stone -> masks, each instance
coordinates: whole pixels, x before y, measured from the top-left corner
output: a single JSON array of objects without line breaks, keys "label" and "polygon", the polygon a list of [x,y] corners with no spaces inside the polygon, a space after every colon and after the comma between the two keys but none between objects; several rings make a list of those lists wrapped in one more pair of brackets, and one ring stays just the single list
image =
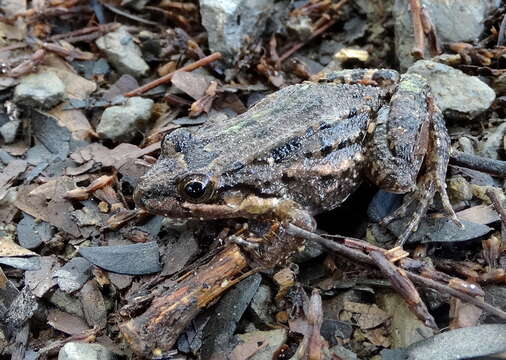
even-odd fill
[{"label": "stone", "polygon": [[270,15],[270,11],[273,5],[273,0],[200,0],[200,9],[203,25],[206,29],[208,33],[208,41],[210,50],[214,52],[221,52],[223,55],[223,59],[228,59],[229,63],[233,63],[239,58],[241,51],[247,43],[253,43],[262,33],[265,27],[266,21]]},{"label": "stone", "polygon": [[105,54],[109,62],[114,66],[116,70],[122,74],[128,74],[137,78],[145,76],[149,70],[149,66],[144,60],[140,49],[134,42],[132,37],[128,32],[125,27],[120,27],[116,31],[111,32],[96,40],[96,44],[101,51]]},{"label": "stone", "polygon": [[28,75],[22,78],[19,84],[15,88],[13,101],[17,104],[44,109],[49,109],[61,102],[63,100],[65,88],[64,83],[51,71]]},{"label": "stone", "polygon": [[[500,0],[447,0],[443,1],[425,0],[421,0],[420,5],[425,9],[428,16],[435,27],[438,38],[440,43],[457,42],[472,42],[476,41],[484,30],[484,21],[490,11],[499,5]],[[395,46],[397,58],[400,64],[401,70],[405,69],[411,65],[415,60],[411,54],[414,42],[414,36],[411,18],[411,12],[409,8],[409,0],[395,0],[393,12],[393,17],[395,20]],[[425,55],[429,56],[428,48]]]},{"label": "stone", "polygon": [[473,118],[487,110],[495,99],[495,91],[476,77],[470,76],[458,70],[446,65],[426,60],[420,60],[411,66],[407,72],[420,75],[428,81],[435,99],[436,103],[445,116],[457,118]]},{"label": "stone", "polygon": [[99,344],[94,343],[74,342],[69,342],[63,346],[58,355],[58,360],[111,360],[117,358],[115,354],[103,346]]},{"label": "stone", "polygon": [[0,127],[0,134],[4,140],[5,144],[9,144],[14,142],[20,126],[22,121],[18,120],[11,120],[4,124]]},{"label": "stone", "polygon": [[141,97],[133,97],[128,99],[124,105],[120,105],[108,107],[103,113],[100,122],[97,127],[97,132],[101,138],[111,139],[115,141],[126,141],[131,140],[139,129],[147,123],[151,116],[154,102],[150,99],[146,99]]},{"label": "stone", "polygon": [[265,324],[275,324],[271,314],[272,300],[272,293],[269,287],[265,285],[261,285],[258,289],[251,302],[250,307],[252,311],[259,321]]},{"label": "stone", "polygon": [[36,221],[36,219],[30,215],[24,213],[23,217],[16,227],[18,243],[25,248],[30,249],[35,249],[45,241],[49,241],[53,234],[52,226],[48,223],[43,221]]},{"label": "stone", "polygon": [[93,264],[106,270],[122,274],[133,275],[142,275],[155,273],[161,271],[161,266],[159,260],[160,255],[158,246],[156,242],[148,242],[129,245],[106,246],[94,247],[79,247],[79,254],[85,258]]},{"label": "stone", "polygon": [[75,257],[68,262],[59,270],[54,273],[53,277],[56,277],[59,288],[67,293],[71,293],[80,289],[86,282],[89,279],[91,271],[90,272],[91,264],[89,261],[82,257]]}]

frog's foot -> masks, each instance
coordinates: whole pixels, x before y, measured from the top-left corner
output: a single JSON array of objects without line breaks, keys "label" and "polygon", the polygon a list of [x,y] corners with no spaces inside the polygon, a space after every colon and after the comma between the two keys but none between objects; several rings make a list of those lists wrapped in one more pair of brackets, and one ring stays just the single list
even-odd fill
[{"label": "frog's foot", "polygon": [[[425,173],[420,176],[417,182],[417,186],[415,191],[410,193],[406,196],[402,205],[390,215],[384,218],[381,223],[385,225],[397,218],[404,217],[413,202],[417,203],[416,208],[413,213],[412,217],[403,233],[398,237],[398,245],[402,245],[417,228],[422,218],[431,204],[436,192],[440,194],[444,211],[455,223],[462,227],[463,226],[456,216],[448,197],[445,180],[449,156],[448,154],[450,142],[443,120],[442,116],[437,108],[432,113],[431,119],[430,136],[430,143],[424,161],[426,168]],[[429,107],[435,106],[430,99]]]},{"label": "frog's foot", "polygon": [[462,226],[455,213],[451,205],[447,195],[445,183],[433,172],[422,175],[417,185],[418,189],[411,193],[406,195],[402,205],[390,215],[384,218],[381,222],[382,225],[386,225],[396,219],[406,216],[408,210],[415,201],[416,207],[413,213],[410,215],[411,219],[402,233],[398,238],[397,245],[403,245],[412,233],[416,231],[421,221],[432,201],[436,192],[440,194],[445,212],[454,222]]}]

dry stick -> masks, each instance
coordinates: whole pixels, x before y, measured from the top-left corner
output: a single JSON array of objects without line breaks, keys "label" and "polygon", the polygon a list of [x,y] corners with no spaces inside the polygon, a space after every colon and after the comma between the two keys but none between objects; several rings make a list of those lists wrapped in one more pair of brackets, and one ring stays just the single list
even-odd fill
[{"label": "dry stick", "polygon": [[[506,319],[506,312],[503,311],[488,304],[482,300],[471,296],[430,279],[423,277],[405,269],[403,269],[411,280],[419,285],[435,289],[443,293],[449,294],[474,305],[489,313],[499,317],[502,319]],[[286,232],[291,235],[303,238],[317,242],[328,248],[354,260],[371,265],[376,265],[370,256],[359,251],[347,247],[343,245],[324,238],[316,234],[300,228],[290,223],[286,228]]]},{"label": "dry stick", "polygon": [[472,155],[457,151],[452,151],[450,155],[450,164],[460,166],[494,175],[499,177],[506,178],[506,161],[495,160],[493,159]]},{"label": "dry stick", "polygon": [[165,83],[169,82],[175,73],[179,71],[191,71],[203,66],[207,65],[221,58],[221,53],[216,52],[193,63],[187,65],[177,70],[163,76],[136,89],[130,91],[124,94],[125,97],[137,96],[149,90]]},{"label": "dry stick", "polygon": [[412,281],[408,279],[406,273],[402,271],[389,260],[386,257],[381,251],[372,251],[368,254],[375,262],[380,271],[389,279],[391,285],[405,301],[412,312],[414,312],[418,319],[424,322],[425,325],[434,329],[438,328],[433,317],[429,312],[418,291]]},{"label": "dry stick", "polygon": [[420,59],[424,58],[425,37],[423,29],[423,26],[421,18],[421,9],[420,5],[419,0],[410,0],[411,15],[414,33],[415,42],[411,53],[415,58]]},{"label": "dry stick", "polygon": [[496,211],[500,216],[503,226],[505,226],[506,228],[506,211],[499,198],[498,197],[497,193],[493,190],[489,188],[486,192],[487,195],[491,201]]},{"label": "dry stick", "polygon": [[[53,35],[48,39],[54,41],[63,39],[67,42],[70,42],[69,39],[75,39],[84,35],[88,35],[91,33],[95,33],[103,34],[103,33],[115,30],[120,27],[120,23],[110,23],[106,24],[103,24],[95,26],[88,27],[74,31],[62,34]],[[73,41],[79,41],[78,39]]]}]

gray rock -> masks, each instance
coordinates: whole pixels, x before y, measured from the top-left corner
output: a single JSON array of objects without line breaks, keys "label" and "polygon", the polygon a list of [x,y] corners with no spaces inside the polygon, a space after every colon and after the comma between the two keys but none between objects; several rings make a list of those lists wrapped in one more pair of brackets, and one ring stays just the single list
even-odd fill
[{"label": "gray rock", "polygon": [[426,60],[420,60],[410,67],[407,72],[419,74],[427,80],[431,88],[437,104],[446,116],[472,118],[488,109],[495,99],[495,92],[487,85],[476,77],[467,75],[461,71],[446,65]]},{"label": "gray rock", "polygon": [[104,52],[109,62],[122,74],[129,74],[138,78],[146,75],[149,70],[148,64],[143,60],[140,48],[135,44],[131,35],[127,31],[125,27],[120,27],[116,31],[111,32],[96,40],[96,44],[100,50]]},{"label": "gray rock", "polygon": [[89,261],[84,258],[80,257],[75,257],[68,262],[59,270],[54,273],[53,277],[57,277],[57,282],[60,289],[68,293],[71,293],[80,289],[86,282],[90,276],[90,271],[91,265]]},{"label": "gray rock", "polygon": [[[451,243],[475,240],[487,234],[493,230],[492,228],[485,225],[479,224],[464,220],[460,220],[465,228],[461,228],[456,224],[447,218],[427,218],[422,220],[417,231],[413,233],[407,241],[407,243]],[[406,225],[407,224],[403,223],[404,219],[393,221],[388,227],[396,236],[400,236],[404,230]]]},{"label": "gray rock", "polygon": [[162,269],[159,260],[160,255],[158,246],[156,242],[148,242],[121,246],[83,247],[79,248],[79,253],[85,258],[95,265],[100,267],[106,270],[118,273],[130,275],[144,275],[158,272]]},{"label": "gray rock", "polygon": [[35,271],[40,270],[41,267],[40,262],[40,258],[36,256],[32,256],[28,257],[0,257],[0,264],[4,264],[17,269],[28,271]]},{"label": "gray rock", "polygon": [[273,0],[200,0],[200,9],[203,25],[206,29],[208,33],[208,37],[209,47],[213,52],[218,51],[224,55],[223,59],[231,59],[228,61],[232,63],[237,60],[245,43],[246,38],[252,43],[261,35],[265,27],[266,21],[270,14],[270,10],[273,5]]},{"label": "gray rock", "polygon": [[4,140],[5,143],[8,144],[13,143],[15,139],[18,132],[19,126],[21,125],[21,121],[17,120],[12,120],[0,126],[0,134]]},{"label": "gray rock", "polygon": [[20,82],[15,88],[13,101],[17,104],[20,104],[32,107],[47,109],[51,108],[59,103],[63,100],[65,87],[63,82],[52,72],[40,72],[42,73],[32,74],[22,78]]},{"label": "gray rock", "polygon": [[115,354],[103,346],[99,344],[93,343],[93,344],[81,342],[69,342],[61,349],[58,355],[58,360],[108,360],[116,358]]},{"label": "gray rock", "polygon": [[124,105],[112,106],[106,109],[103,113],[99,124],[96,130],[100,137],[118,141],[126,141],[131,140],[140,127],[146,124],[151,117],[153,105],[154,104],[153,100],[140,97],[133,97],[128,99]]},{"label": "gray rock", "polygon": [[49,241],[53,234],[52,226],[49,223],[42,221],[37,222],[33,216],[24,213],[22,220],[17,224],[16,229],[18,242],[25,248],[30,249],[34,249],[36,248],[45,241]]},{"label": "gray rock", "polygon": [[255,274],[243,280],[224,295],[215,308],[213,313],[203,330],[203,341],[200,354],[202,359],[210,359],[212,355],[219,351],[220,353],[228,352],[231,345],[231,339],[236,329],[238,323],[257,290],[261,281],[261,275]]},{"label": "gray rock", "polygon": [[[435,26],[438,37],[442,43],[453,42],[472,42],[478,39],[484,29],[484,21],[490,10],[498,6],[500,0],[448,0],[444,1],[422,0],[420,2],[425,9],[430,19]],[[411,13],[409,9],[409,0],[395,0],[393,15],[395,22],[395,44],[397,57],[402,69],[409,67],[414,61],[411,52],[414,42],[413,28],[411,21]],[[430,52],[426,51],[427,57]]]},{"label": "gray rock", "polygon": [[251,302],[250,307],[252,311],[255,315],[259,321],[260,321],[264,324],[274,324],[274,321],[271,315],[272,298],[272,294],[270,288],[265,285],[261,285],[258,289]]},{"label": "gray rock", "polygon": [[451,360],[477,358],[494,358],[490,355],[506,352],[506,324],[494,324],[492,325],[483,325],[472,327],[457,329],[442,333],[413,344],[405,349],[406,353],[405,359],[419,360],[430,359]]}]

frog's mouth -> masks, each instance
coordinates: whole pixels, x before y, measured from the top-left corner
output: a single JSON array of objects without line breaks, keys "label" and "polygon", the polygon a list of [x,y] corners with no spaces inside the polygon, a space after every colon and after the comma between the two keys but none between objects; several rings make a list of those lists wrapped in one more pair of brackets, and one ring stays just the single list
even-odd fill
[{"label": "frog's mouth", "polygon": [[217,204],[195,203],[180,200],[172,194],[167,194],[158,187],[152,187],[146,188],[139,185],[133,195],[136,206],[149,212],[155,214],[173,218],[181,218],[214,219],[218,219],[240,217],[242,212],[235,206],[224,204]]}]

